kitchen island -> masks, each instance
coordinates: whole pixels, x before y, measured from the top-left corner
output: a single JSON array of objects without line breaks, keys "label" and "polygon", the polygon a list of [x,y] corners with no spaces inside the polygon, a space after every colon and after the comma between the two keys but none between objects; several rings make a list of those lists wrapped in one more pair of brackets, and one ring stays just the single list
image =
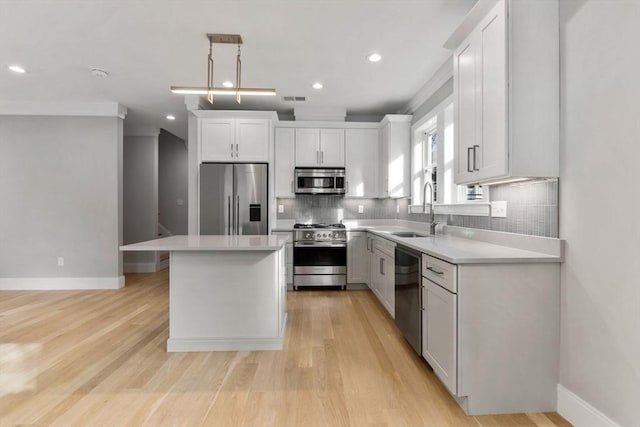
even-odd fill
[{"label": "kitchen island", "polygon": [[169,336],[167,343],[167,352],[258,350],[279,350],[283,348],[287,317],[286,298],[285,245],[288,237],[269,235],[201,236],[191,235],[187,236],[174,236],[122,246],[121,251],[170,251],[169,293]]}]

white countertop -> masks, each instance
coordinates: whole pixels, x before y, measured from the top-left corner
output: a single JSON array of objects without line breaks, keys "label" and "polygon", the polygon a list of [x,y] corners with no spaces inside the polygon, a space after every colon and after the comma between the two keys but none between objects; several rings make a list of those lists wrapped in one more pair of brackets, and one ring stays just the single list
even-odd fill
[{"label": "white countertop", "polygon": [[168,237],[132,244],[126,245],[119,247],[123,251],[273,251],[282,248],[288,240],[288,236],[268,235],[236,235],[232,236],[224,235],[176,235]]},{"label": "white countertop", "polygon": [[[402,245],[452,263],[459,264],[529,263],[562,262],[562,241],[558,239],[458,227],[444,226],[445,233],[427,237],[404,238],[389,234],[395,232],[414,232],[428,236],[428,225],[424,223],[411,223],[407,221],[389,220],[376,221],[368,220],[363,221],[345,220],[344,223],[348,231],[367,231]],[[278,221],[277,227],[274,231],[290,231],[293,224],[288,221]]]}]

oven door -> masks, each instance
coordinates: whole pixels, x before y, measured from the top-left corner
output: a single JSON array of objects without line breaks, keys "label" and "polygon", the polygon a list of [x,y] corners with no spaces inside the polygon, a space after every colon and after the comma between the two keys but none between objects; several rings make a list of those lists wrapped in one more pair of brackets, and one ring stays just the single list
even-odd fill
[{"label": "oven door", "polygon": [[311,243],[294,243],[294,255],[293,259],[294,269],[294,274],[304,275],[317,274],[346,274],[346,248],[345,244],[319,243],[309,242]]}]

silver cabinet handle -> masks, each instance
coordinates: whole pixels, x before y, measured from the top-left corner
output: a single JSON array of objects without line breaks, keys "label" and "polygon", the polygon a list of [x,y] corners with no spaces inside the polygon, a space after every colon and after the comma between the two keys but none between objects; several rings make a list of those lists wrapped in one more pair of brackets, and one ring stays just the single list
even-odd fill
[{"label": "silver cabinet handle", "polygon": [[479,171],[479,169],[477,167],[477,150],[479,147],[479,145],[474,145],[473,148],[473,170],[475,171]]},{"label": "silver cabinet handle", "polygon": [[471,168],[471,162],[470,158],[471,156],[471,152],[475,149],[472,147],[468,147],[467,150],[467,172],[471,172],[475,171]]},{"label": "silver cabinet handle", "polygon": [[233,148],[234,150],[234,145],[232,142],[230,145],[230,157],[233,158],[234,154]]},{"label": "silver cabinet handle", "polygon": [[345,183],[346,185],[345,192],[348,193],[349,193],[349,183],[347,180]]},{"label": "silver cabinet handle", "polygon": [[323,157],[323,151],[320,152],[321,156],[321,164],[324,164]]},{"label": "silver cabinet handle", "polygon": [[380,272],[383,276],[384,274],[384,258],[380,258]]},{"label": "silver cabinet handle", "polygon": [[236,158],[239,157],[239,147],[238,143],[235,144],[236,152]]},{"label": "silver cabinet handle", "polygon": [[292,193],[296,192],[294,190],[294,182],[292,179],[291,184],[291,193]]},{"label": "silver cabinet handle", "polygon": [[431,271],[436,274],[441,275],[445,274],[443,273],[445,272],[438,271],[431,267],[427,267],[427,270]]}]

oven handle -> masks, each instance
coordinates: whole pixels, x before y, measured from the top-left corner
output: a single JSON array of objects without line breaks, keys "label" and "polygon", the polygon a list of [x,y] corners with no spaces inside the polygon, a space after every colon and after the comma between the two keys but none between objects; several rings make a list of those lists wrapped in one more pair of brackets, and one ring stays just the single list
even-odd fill
[{"label": "oven handle", "polygon": [[294,242],[294,247],[346,247],[346,243],[342,243],[320,242]]}]

